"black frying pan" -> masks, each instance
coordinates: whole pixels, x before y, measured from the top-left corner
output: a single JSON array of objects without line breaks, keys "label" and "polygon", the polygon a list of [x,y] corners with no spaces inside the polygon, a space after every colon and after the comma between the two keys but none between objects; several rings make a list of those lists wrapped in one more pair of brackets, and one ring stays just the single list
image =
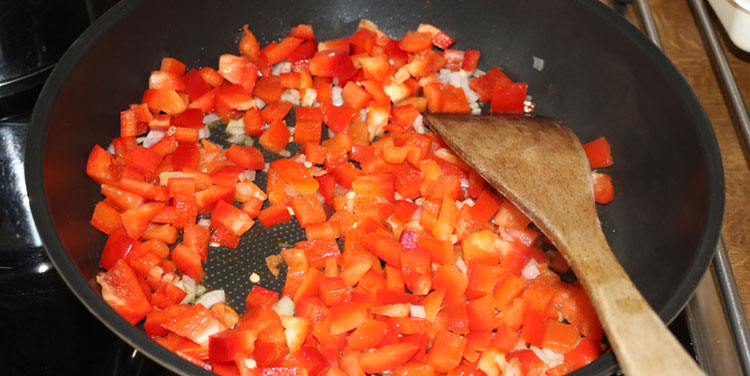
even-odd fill
[{"label": "black frying pan", "polygon": [[[313,2],[282,0],[259,2],[244,0],[213,2],[196,0],[124,1],[107,13],[79,38],[54,70],[41,95],[34,112],[27,145],[27,184],[34,218],[47,251],[62,276],[85,305],[124,340],[168,368],[179,373],[207,374],[150,340],[141,329],[130,326],[103,302],[94,279],[105,237],[88,224],[94,205],[100,199],[99,186],[85,175],[86,158],[95,142],[106,146],[118,133],[118,114],[127,104],[140,101],[150,71],[158,68],[161,57],[172,56],[192,66],[216,66],[219,54],[236,51],[241,26],[247,22],[262,44],[285,37],[291,25],[312,23],[319,41],[353,34],[360,18],[367,17],[396,39],[423,22],[434,24],[458,39],[455,49],[480,48],[480,69],[498,65],[514,80],[528,83],[539,114],[558,118],[570,125],[584,142],[604,134],[613,146],[614,166],[606,171],[612,175],[617,194],[614,203],[600,207],[600,218],[609,241],[620,262],[662,319],[668,322],[683,308],[708,266],[719,234],[724,201],[723,172],[714,134],[699,101],[675,67],[639,31],[597,1],[407,1],[321,0]],[[206,267],[212,287],[225,289],[238,307],[249,288],[248,272],[262,270],[262,259],[280,248],[246,236],[235,259],[213,256]],[[610,352],[575,374],[603,374],[616,368],[614,356]],[[281,228],[264,239],[298,236]],[[538,71],[532,67],[533,56],[545,59],[544,70]],[[275,287],[270,278],[263,278],[264,285]]]}]

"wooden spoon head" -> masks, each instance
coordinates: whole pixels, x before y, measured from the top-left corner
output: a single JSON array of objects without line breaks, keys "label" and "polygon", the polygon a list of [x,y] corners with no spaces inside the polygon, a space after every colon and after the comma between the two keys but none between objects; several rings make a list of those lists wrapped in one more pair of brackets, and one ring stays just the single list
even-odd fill
[{"label": "wooden spoon head", "polygon": [[569,128],[559,121],[542,117],[495,115],[483,115],[473,116],[452,114],[426,113],[424,117],[426,123],[468,164],[531,219],[560,248],[566,236],[578,226],[598,225],[594,201],[590,167],[585,153],[579,140]]}]

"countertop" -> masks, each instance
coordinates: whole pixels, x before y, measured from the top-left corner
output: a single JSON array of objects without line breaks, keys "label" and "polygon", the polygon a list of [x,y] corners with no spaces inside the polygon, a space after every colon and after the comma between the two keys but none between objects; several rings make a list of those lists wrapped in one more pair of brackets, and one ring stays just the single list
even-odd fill
[{"label": "countertop", "polygon": [[[711,122],[716,135],[721,154],[725,176],[725,206],[722,233],[743,303],[746,315],[750,316],[750,158],[744,147],[741,134],[729,111],[728,103],[723,93],[713,67],[706,51],[706,45],[687,0],[649,0],[665,53],[673,62],[686,78],[699,98]],[[750,54],[735,47],[729,39],[712,10],[711,15],[743,97],[746,106],[750,106]]]}]

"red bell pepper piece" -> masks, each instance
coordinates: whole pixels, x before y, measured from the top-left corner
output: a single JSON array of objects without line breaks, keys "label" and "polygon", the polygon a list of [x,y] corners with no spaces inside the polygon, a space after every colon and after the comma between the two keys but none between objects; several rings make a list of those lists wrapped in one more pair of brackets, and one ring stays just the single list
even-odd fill
[{"label": "red bell pepper piece", "polygon": [[175,115],[184,111],[187,107],[181,96],[174,90],[169,89],[147,89],[144,94],[141,102],[145,104],[153,111],[161,111],[169,115]]},{"label": "red bell pepper piece", "polygon": [[194,250],[183,245],[177,245],[172,251],[171,258],[178,270],[197,281],[201,280],[205,274],[202,267],[200,255]]},{"label": "red bell pepper piece", "polygon": [[513,84],[495,86],[492,96],[490,107],[490,112],[496,112],[516,114],[524,114],[524,101],[526,100],[526,96],[528,85],[524,83],[511,83]]},{"label": "red bell pepper piece", "polygon": [[219,227],[224,229],[234,236],[241,236],[254,225],[254,221],[249,216],[238,208],[230,204],[223,200],[219,200],[216,204],[211,215],[211,223],[212,227]]},{"label": "red bell pepper piece", "polygon": [[258,68],[249,58],[242,56],[236,56],[228,54],[220,55],[219,62],[219,67],[218,72],[222,77],[231,83],[240,85],[243,88],[248,92],[252,92],[258,77]]},{"label": "red bell pepper piece", "polygon": [[438,333],[433,342],[432,346],[427,354],[426,363],[432,366],[436,372],[444,373],[449,372],[458,366],[463,355],[467,340],[463,337],[447,330],[443,330]]},{"label": "red bell pepper piece", "polygon": [[601,204],[606,204],[612,201],[614,197],[614,190],[611,178],[609,175],[603,173],[593,172],[592,173],[594,194],[595,202]]},{"label": "red bell pepper piece", "polygon": [[291,216],[287,210],[286,205],[282,202],[271,205],[261,211],[257,218],[260,223],[266,228],[274,226],[291,220]]},{"label": "red bell pepper piece", "polygon": [[282,152],[288,145],[291,134],[282,120],[277,120],[268,127],[259,138],[259,142],[263,148],[277,154]]},{"label": "red bell pepper piece", "polygon": [[151,311],[152,307],[141,287],[138,277],[132,269],[122,260],[117,260],[115,264],[108,271],[99,273],[96,278],[97,282],[102,288],[102,298],[119,314],[127,321],[133,325],[139,322]]},{"label": "red bell pepper piece", "polygon": [[359,357],[359,364],[362,370],[368,374],[379,373],[394,369],[408,362],[421,348],[419,341],[404,341],[404,342],[382,346],[374,350],[362,353]]}]

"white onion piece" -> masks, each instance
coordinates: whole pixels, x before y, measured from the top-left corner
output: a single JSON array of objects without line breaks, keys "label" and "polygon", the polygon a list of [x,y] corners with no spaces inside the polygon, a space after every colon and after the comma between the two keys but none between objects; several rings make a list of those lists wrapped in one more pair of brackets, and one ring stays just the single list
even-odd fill
[{"label": "white onion piece", "polygon": [[213,290],[202,295],[195,304],[202,304],[205,308],[209,309],[217,303],[225,303],[225,294],[224,290]]},{"label": "white onion piece", "polygon": [[207,126],[205,126],[199,129],[199,138],[202,139],[209,138],[211,133],[209,127]]},{"label": "white onion piece", "polygon": [[544,60],[535,56],[532,56],[533,61],[532,66],[535,69],[539,71],[542,71],[544,67]]},{"label": "white onion piece", "polygon": [[205,115],[203,118],[203,123],[204,125],[208,125],[215,122],[220,120],[220,118],[217,114],[213,113],[212,113]]},{"label": "white onion piece", "polygon": [[254,170],[249,170],[249,169],[244,171],[244,176],[247,181],[254,181],[256,177],[256,171]]},{"label": "white onion piece", "polygon": [[206,227],[209,227],[211,223],[210,219],[205,218],[201,218],[197,223],[198,225]]},{"label": "white onion piece", "polygon": [[156,143],[164,137],[166,133],[165,131],[157,130],[150,130],[143,141],[142,147],[143,146],[147,148],[151,147],[152,145]]},{"label": "white onion piece", "polygon": [[202,294],[206,293],[207,289],[204,285],[200,284],[197,284],[196,287],[196,295],[199,296],[204,295]]},{"label": "white onion piece", "polygon": [[295,305],[292,299],[285,295],[285,296],[280,299],[271,308],[280,315],[284,315],[293,316],[295,311]]},{"label": "white onion piece", "polygon": [[521,273],[525,278],[530,280],[534,279],[540,275],[541,274],[538,268],[538,265],[535,259],[530,259],[527,263],[523,269]]},{"label": "white onion piece", "polygon": [[332,104],[335,106],[339,106],[343,105],[344,101],[342,95],[343,88],[339,86],[333,86],[331,90],[332,100]]},{"label": "white onion piece", "polygon": [[262,110],[265,106],[265,102],[261,99],[257,97],[254,97],[254,99],[259,110]]}]

